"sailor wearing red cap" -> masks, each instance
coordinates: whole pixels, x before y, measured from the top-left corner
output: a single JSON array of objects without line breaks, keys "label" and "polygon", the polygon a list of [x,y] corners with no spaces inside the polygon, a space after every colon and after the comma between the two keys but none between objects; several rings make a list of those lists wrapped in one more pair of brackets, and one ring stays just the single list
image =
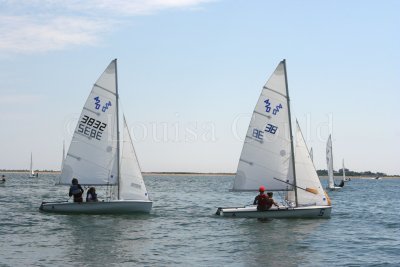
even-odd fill
[{"label": "sailor wearing red cap", "polygon": [[267,210],[268,196],[264,194],[265,190],[265,188],[264,186],[260,186],[259,191],[260,192],[259,195],[256,196],[254,200],[253,205],[257,205],[257,210],[259,211],[263,211]]}]

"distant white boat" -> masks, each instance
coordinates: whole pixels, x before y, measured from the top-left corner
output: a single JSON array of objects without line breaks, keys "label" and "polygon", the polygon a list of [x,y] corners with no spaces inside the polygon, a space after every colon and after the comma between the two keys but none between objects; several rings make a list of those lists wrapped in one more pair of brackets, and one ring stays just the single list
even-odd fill
[{"label": "distant white boat", "polygon": [[[258,211],[257,206],[253,205],[242,207],[218,207],[216,214],[225,217],[277,218],[329,218],[331,213],[330,199],[324,191],[311,159],[298,123],[296,123],[296,154],[294,150],[287,80],[285,59],[279,64],[265,85],[257,102],[244,142],[232,191],[252,191],[257,192],[260,185],[265,185],[268,191],[281,191],[286,192],[286,202],[280,204],[279,208],[273,207],[265,211]],[[288,125],[289,135],[285,130]]]},{"label": "distant white boat", "polygon": [[313,163],[313,150],[312,146],[309,153],[310,155],[311,160]]},{"label": "distant white boat", "polygon": [[32,153],[31,151],[30,165],[30,169],[29,178],[34,178],[38,177],[38,174],[34,172],[33,167],[33,158]]},{"label": "distant white boat", "polygon": [[344,184],[343,180],[339,185],[335,184],[334,178],[333,167],[333,161],[332,144],[331,135],[330,135],[327,142],[326,153],[327,164],[328,174],[328,182],[327,189],[332,191],[336,190],[340,190],[343,186]]},{"label": "distant white boat", "polygon": [[346,177],[345,171],[344,158],[342,161],[342,165],[343,179],[344,182],[347,182],[351,180],[350,177]]},{"label": "distant white boat", "polygon": [[48,212],[97,214],[112,214],[119,213],[128,214],[140,212],[149,213],[152,207],[152,202],[149,198],[125,118],[123,119],[124,127],[123,146],[121,152],[120,145],[119,114],[119,101],[117,77],[117,60],[115,59],[109,65],[94,85],[90,94],[84,106],[67,154],[63,162],[61,174],[56,184],[63,185],[71,185],[72,178],[77,178],[81,185],[92,186],[106,186],[108,194],[104,201],[75,203],[67,202],[42,202],[39,210]]}]

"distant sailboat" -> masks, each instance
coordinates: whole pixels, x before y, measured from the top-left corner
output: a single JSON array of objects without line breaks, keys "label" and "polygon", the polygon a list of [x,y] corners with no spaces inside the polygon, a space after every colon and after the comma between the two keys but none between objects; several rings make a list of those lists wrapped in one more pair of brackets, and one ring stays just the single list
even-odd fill
[{"label": "distant sailboat", "polygon": [[311,160],[313,163],[313,150],[312,146],[309,153],[310,155]]},{"label": "distant sailboat", "polygon": [[327,142],[326,153],[327,164],[328,174],[328,182],[327,189],[330,190],[338,190],[342,188],[344,184],[343,180],[339,185],[336,185],[334,180],[333,165],[333,161],[332,144],[331,135],[330,135]]},{"label": "distant sailboat", "polygon": [[33,158],[32,153],[31,151],[30,165],[30,169],[29,178],[33,178],[38,177],[38,176],[37,172],[36,175],[33,169]]},{"label": "distant sailboat", "polygon": [[60,185],[71,185],[72,178],[77,178],[82,185],[91,186],[106,186],[108,194],[106,200],[97,202],[88,202],[72,203],[67,201],[63,202],[42,202],[39,210],[49,212],[99,214],[129,214],[138,212],[149,213],[152,207],[152,202],[149,198],[126,122],[124,118],[124,131],[122,152],[120,148],[119,105],[119,99],[117,77],[117,60],[115,59],[109,65],[94,85],[90,94],[84,106],[67,154],[63,162],[61,174],[56,183]]},{"label": "distant sailboat", "polygon": [[[242,207],[218,207],[216,214],[221,216],[230,217],[275,218],[329,218],[331,213],[330,199],[324,191],[311,159],[298,123],[296,123],[296,154],[294,150],[290,110],[285,59],[277,67],[263,88],[253,113],[243,146],[233,187],[233,191],[252,191],[256,192],[261,185],[265,185],[268,191],[281,191],[286,192],[286,202],[281,204],[279,208],[273,206],[265,211],[258,211],[257,206],[253,205]],[[289,134],[284,130],[289,126]]]},{"label": "distant sailboat", "polygon": [[351,180],[350,177],[346,177],[345,171],[344,158],[342,161],[342,165],[343,179],[344,182],[347,182]]}]

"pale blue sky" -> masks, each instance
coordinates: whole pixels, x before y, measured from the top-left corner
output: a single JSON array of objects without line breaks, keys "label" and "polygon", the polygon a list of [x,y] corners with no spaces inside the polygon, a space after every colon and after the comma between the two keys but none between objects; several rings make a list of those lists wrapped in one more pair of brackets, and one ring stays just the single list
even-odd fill
[{"label": "pale blue sky", "polygon": [[400,148],[399,103],[400,68],[399,1],[305,1],[227,0],[69,1],[0,1],[0,121],[2,128],[0,135],[0,169],[25,169],[29,167],[29,154],[33,152],[35,169],[60,169],[63,139],[68,147],[72,129],[93,84],[112,59],[118,58],[119,88],[124,112],[136,138],[135,146],[143,171],[174,171],[235,172],[249,120],[262,87],[281,59],[286,58],[293,116],[297,116],[308,143],[313,149],[317,169],[326,169],[325,146],[329,133],[333,135],[334,168],[339,170],[343,157],[347,168],[358,171],[366,170],[400,174],[398,152]]}]

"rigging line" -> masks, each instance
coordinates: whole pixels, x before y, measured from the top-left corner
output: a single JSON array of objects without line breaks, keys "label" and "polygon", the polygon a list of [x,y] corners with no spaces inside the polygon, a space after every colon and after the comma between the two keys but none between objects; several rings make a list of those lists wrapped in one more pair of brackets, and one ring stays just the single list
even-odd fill
[{"label": "rigging line", "polygon": [[309,192],[317,195],[318,194],[318,190],[313,188],[303,188],[299,186],[293,184],[282,180],[275,177],[272,177],[275,179],[284,183],[295,187],[303,190],[307,192]]}]

